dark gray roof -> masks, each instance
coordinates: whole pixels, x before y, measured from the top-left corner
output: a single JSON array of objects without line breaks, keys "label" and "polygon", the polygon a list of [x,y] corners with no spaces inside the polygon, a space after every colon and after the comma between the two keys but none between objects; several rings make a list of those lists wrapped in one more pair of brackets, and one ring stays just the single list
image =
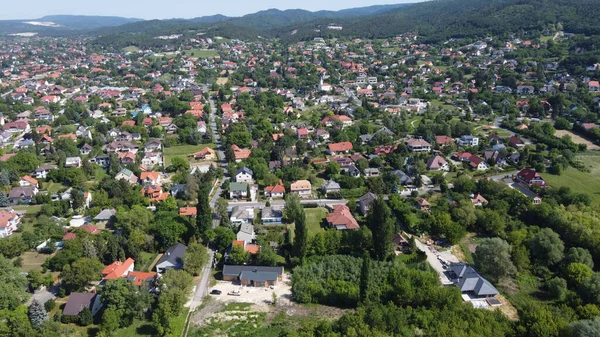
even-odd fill
[{"label": "dark gray roof", "polygon": [[107,221],[111,219],[116,214],[116,210],[114,209],[103,209],[95,218],[94,216],[94,220],[99,221]]},{"label": "dark gray roof", "polygon": [[496,288],[469,265],[462,263],[455,263],[450,266],[454,278],[453,283],[463,292],[471,292],[479,296],[492,296],[499,293]]},{"label": "dark gray roof", "polygon": [[359,199],[359,202],[364,205],[370,205],[377,197],[374,193],[370,192],[368,192]]},{"label": "dark gray roof", "polygon": [[274,281],[278,279],[278,273],[274,272],[270,272],[248,271],[243,271],[240,275],[240,280],[261,281]]},{"label": "dark gray roof", "polygon": [[29,197],[33,197],[34,193],[34,187],[30,186],[26,186],[22,187],[13,187],[9,192],[8,198],[13,199],[21,198],[22,196]]},{"label": "dark gray roof", "polygon": [[225,265],[222,272],[223,276],[239,276],[243,272],[254,272],[254,271],[266,273],[275,273],[279,275],[283,274],[285,268],[281,267],[255,266],[232,265]]},{"label": "dark gray roof", "polygon": [[65,306],[63,310],[63,315],[77,315],[85,308],[91,308],[94,298],[97,295],[94,293],[86,293],[72,292],[69,297],[68,301]]},{"label": "dark gray roof", "polygon": [[253,171],[248,168],[244,166],[236,171],[235,176],[236,176],[241,173],[245,173],[251,175],[251,176],[253,175]]},{"label": "dark gray roof", "polygon": [[183,260],[182,260],[187,248],[184,244],[179,243],[175,245],[168,248],[158,262],[157,265],[160,265],[161,263],[168,262],[173,265],[183,267]]}]

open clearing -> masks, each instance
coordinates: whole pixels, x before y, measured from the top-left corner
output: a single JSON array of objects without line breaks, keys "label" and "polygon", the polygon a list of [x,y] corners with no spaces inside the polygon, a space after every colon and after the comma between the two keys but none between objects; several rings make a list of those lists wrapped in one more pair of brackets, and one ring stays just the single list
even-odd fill
[{"label": "open clearing", "polygon": [[21,254],[22,262],[22,271],[28,272],[34,270],[42,271],[42,266],[46,259],[52,255],[42,254],[35,251],[28,251]]},{"label": "open clearing", "polygon": [[586,139],[567,130],[556,130],[554,135],[559,138],[564,136],[565,135],[569,135],[574,143],[577,144],[585,144],[587,145],[587,149],[591,151],[596,151],[600,150],[600,146],[597,145]]},{"label": "open clearing", "polygon": [[323,219],[325,219],[328,213],[327,209],[323,208],[306,208],[305,210],[306,218],[306,222],[308,230],[309,236],[313,236],[319,232],[324,231],[324,230],[321,226]]},{"label": "open clearing", "polygon": [[188,56],[200,58],[212,58],[218,56],[218,51],[214,50],[198,49],[190,49],[192,50],[187,50],[182,53]]},{"label": "open clearing", "polygon": [[226,84],[228,82],[228,78],[226,77],[220,77],[216,80],[216,84],[218,85],[222,85],[221,86]]},{"label": "open clearing", "polygon": [[[547,173],[543,174],[544,179],[548,182],[549,186],[554,187],[569,187],[572,191],[585,193],[592,197],[592,206],[600,206],[600,179],[592,174],[587,172],[582,172],[570,166],[568,169],[563,171],[561,175],[554,175]],[[599,170],[596,168],[596,174],[600,174]],[[584,156],[579,158],[585,158]]]},{"label": "open clearing", "polygon": [[205,148],[205,147],[209,147],[214,148],[214,144],[201,144],[199,145],[181,145],[169,147],[164,148],[164,158],[165,164],[164,162],[165,167],[169,166],[172,158],[178,156],[188,160],[189,162],[188,155],[189,155],[199,151]]}]

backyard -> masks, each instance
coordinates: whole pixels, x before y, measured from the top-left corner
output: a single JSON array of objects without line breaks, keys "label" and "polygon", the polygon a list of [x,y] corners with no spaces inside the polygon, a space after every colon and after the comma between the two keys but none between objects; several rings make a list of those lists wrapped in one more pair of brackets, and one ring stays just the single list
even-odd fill
[{"label": "backyard", "polygon": [[189,158],[187,156],[203,149],[208,146],[209,147],[214,148],[214,144],[202,144],[198,145],[181,145],[170,147],[164,147],[164,158],[165,164],[164,162],[165,167],[169,166],[173,157],[178,156],[184,158]]},{"label": "backyard", "polygon": [[328,213],[327,209],[323,208],[306,208],[305,210],[306,216],[306,220],[309,236],[313,236],[319,232],[324,231],[321,225],[323,221],[326,217]]},{"label": "backyard", "polygon": [[[592,173],[584,172],[578,170],[570,166],[567,170],[563,171],[561,175],[554,175],[547,173],[543,174],[544,178],[551,187],[568,187],[573,191],[584,193],[590,195],[592,198],[592,206],[600,206],[600,178],[597,176],[600,174],[600,170],[597,165],[593,166]],[[600,157],[592,157],[585,159],[588,156],[582,156],[582,158],[589,168],[589,162],[594,161],[600,161]]]},{"label": "backyard", "polygon": [[217,50],[196,49],[190,49],[192,50],[187,50],[183,52],[185,55],[193,57],[202,58],[211,58],[219,55]]}]

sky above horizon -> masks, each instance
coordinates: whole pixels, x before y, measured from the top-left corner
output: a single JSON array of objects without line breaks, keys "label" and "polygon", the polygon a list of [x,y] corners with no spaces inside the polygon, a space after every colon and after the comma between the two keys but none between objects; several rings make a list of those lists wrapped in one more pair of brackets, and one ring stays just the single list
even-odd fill
[{"label": "sky above horizon", "polygon": [[231,0],[225,3],[193,0],[176,0],[172,1],[156,0],[104,0],[100,2],[81,0],[29,0],[25,6],[16,2],[5,4],[0,12],[0,20],[35,19],[50,15],[88,15],[117,16],[134,18],[149,19],[190,18],[219,14],[230,16],[240,16],[251,13],[272,8],[284,10],[301,8],[312,11],[325,10],[335,10],[376,5],[417,2],[423,0],[382,0],[375,3],[371,0],[330,0],[326,1],[312,0],[306,0],[298,3],[294,2],[287,3],[273,0],[259,0],[255,1],[239,0]]}]

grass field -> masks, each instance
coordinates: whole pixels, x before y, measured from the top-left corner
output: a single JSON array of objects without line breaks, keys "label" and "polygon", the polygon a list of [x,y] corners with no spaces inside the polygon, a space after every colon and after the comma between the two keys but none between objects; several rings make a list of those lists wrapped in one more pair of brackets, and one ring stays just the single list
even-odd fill
[{"label": "grass field", "polygon": [[595,151],[600,150],[600,146],[599,146],[588,140],[570,131],[566,130],[556,130],[554,135],[560,138],[566,135],[570,136],[572,140],[575,144],[583,144],[587,145],[587,149],[593,151]]},{"label": "grass field", "polygon": [[214,50],[196,49],[190,49],[192,50],[187,50],[182,53],[188,56],[200,58],[211,58],[219,55],[218,51]]},{"label": "grass field", "polygon": [[134,46],[129,46],[122,49],[126,52],[135,52],[141,50],[138,47]]},{"label": "grass field", "polygon": [[42,205],[18,205],[11,207],[16,210],[25,210],[28,215],[35,215],[39,213],[41,209]]},{"label": "grass field", "polygon": [[[543,174],[544,178],[551,187],[569,187],[572,191],[585,193],[592,197],[592,205],[596,206],[600,206],[600,180],[597,175],[600,173],[600,169],[596,168],[594,174],[580,171],[574,168],[570,167],[561,174],[560,176],[547,173]],[[598,157],[593,159],[600,161],[600,157]]]},{"label": "grass field", "polygon": [[323,219],[327,216],[328,212],[325,208],[305,208],[306,217],[306,221],[308,229],[309,236],[313,236],[317,233],[325,230],[321,226]]},{"label": "grass field", "polygon": [[214,144],[203,144],[199,145],[182,145],[164,148],[164,156],[165,164],[164,162],[165,167],[169,166],[172,158],[176,156],[182,157],[187,159],[187,156],[194,153],[199,151],[208,146],[214,149]]},{"label": "grass field", "polygon": [[21,266],[22,271],[27,272],[34,270],[42,271],[42,265],[50,255],[45,254],[41,254],[35,251],[28,251],[21,254],[22,262],[22,268]]}]

